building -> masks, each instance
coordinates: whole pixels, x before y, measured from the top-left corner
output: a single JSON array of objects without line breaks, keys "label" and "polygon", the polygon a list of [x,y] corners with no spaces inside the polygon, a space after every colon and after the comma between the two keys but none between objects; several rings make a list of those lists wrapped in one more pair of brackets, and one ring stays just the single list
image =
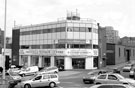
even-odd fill
[{"label": "building", "polygon": [[105,27],[106,33],[106,39],[107,43],[118,44],[118,43],[120,39],[119,35],[117,30],[114,30],[112,26],[107,26]]},{"label": "building", "polygon": [[105,27],[101,27],[98,22],[98,33],[99,39],[98,37],[99,41],[98,40],[99,48],[99,69],[101,67],[105,67],[106,65],[106,45],[107,41],[106,36],[106,28]]},{"label": "building", "polygon": [[96,69],[98,65],[98,27],[96,21],[91,19],[84,19],[80,18],[79,14],[68,13],[67,18],[65,19],[58,19],[58,21],[34,25],[15,27],[13,28],[12,45],[12,63],[16,65],[24,65],[31,66],[36,65],[40,67],[49,66],[64,66],[65,70],[76,69]]},{"label": "building", "polygon": [[0,27],[0,54],[2,54],[2,49],[4,46],[4,32],[3,29],[2,31]]}]

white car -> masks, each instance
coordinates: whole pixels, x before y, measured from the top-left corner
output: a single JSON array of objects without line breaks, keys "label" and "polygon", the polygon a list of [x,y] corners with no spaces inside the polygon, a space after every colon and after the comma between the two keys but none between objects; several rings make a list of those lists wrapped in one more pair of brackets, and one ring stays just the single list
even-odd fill
[{"label": "white car", "polygon": [[133,78],[135,73],[135,67],[134,67],[130,70],[129,77],[132,78]]},{"label": "white car", "polygon": [[96,77],[94,81],[95,84],[127,84],[131,85],[135,87],[135,80],[129,78],[125,78],[119,74],[117,73],[105,73],[107,74],[102,74]]},{"label": "white car", "polygon": [[135,88],[133,86],[121,84],[100,84],[98,85],[94,85],[89,88]]},{"label": "white car", "polygon": [[37,71],[38,74],[49,73],[58,73],[59,71],[57,67],[55,66],[51,67],[46,67],[41,70],[38,72]]},{"label": "white car", "polygon": [[35,87],[33,88],[37,87],[35,88],[39,87],[43,87],[48,86],[52,88],[59,84],[60,83],[59,80],[58,74],[35,74],[32,78],[28,80],[22,81],[20,85],[21,85],[22,88],[30,88],[33,87],[31,88]]},{"label": "white car", "polygon": [[22,69],[19,74],[19,75],[23,76],[28,75],[32,75],[38,72],[39,70],[38,66],[33,66],[29,67],[25,68],[27,69]]},{"label": "white car", "polygon": [[126,65],[122,68],[123,72],[129,72],[131,70],[132,66],[132,64],[128,64]]},{"label": "white car", "polygon": [[14,65],[10,65],[12,66],[7,70],[8,74],[10,73],[8,72],[19,73],[21,70]]}]

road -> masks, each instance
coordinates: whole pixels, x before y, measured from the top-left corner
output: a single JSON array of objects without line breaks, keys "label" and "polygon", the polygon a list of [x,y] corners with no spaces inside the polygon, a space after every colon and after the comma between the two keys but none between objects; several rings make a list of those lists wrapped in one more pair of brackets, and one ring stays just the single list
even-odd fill
[{"label": "road", "polygon": [[[87,71],[82,71],[84,72],[80,71],[80,73],[71,75],[70,76],[60,77],[60,81],[61,83],[58,88],[60,87],[67,88],[85,88],[83,87],[87,88],[93,85],[94,84],[84,84],[82,80],[83,76],[84,76],[89,72]],[[129,77],[129,72],[122,72],[121,70],[121,74],[125,77]]]},{"label": "road", "polygon": [[[91,71],[85,70],[79,70],[81,71],[77,70],[75,71],[67,71],[59,72],[59,76],[60,84],[55,88],[87,88],[95,84],[84,84],[82,80],[83,76],[84,76],[89,72]],[[121,70],[121,74],[125,77],[129,77],[129,72],[122,72]],[[16,88],[20,88],[19,84],[18,86],[17,84]],[[0,87],[0,88],[4,88],[2,87]]]}]

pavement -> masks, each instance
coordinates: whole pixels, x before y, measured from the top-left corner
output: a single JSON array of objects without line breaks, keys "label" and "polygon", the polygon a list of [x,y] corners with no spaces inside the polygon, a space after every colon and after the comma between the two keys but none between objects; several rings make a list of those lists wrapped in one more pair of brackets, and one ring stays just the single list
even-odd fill
[{"label": "pavement", "polygon": [[[79,74],[83,72],[87,72],[86,73],[90,71],[94,71],[92,70],[80,70],[82,71],[76,70],[75,71],[73,70],[71,71],[65,71],[59,72],[59,75],[62,79],[64,77],[68,77],[69,76],[70,78],[70,75],[75,75]],[[9,79],[8,76],[6,79],[2,79],[2,77],[0,77],[0,88],[8,88],[8,84],[9,85],[8,83]],[[96,70],[107,69],[120,68],[121,68],[126,64],[128,63],[120,63],[122,64],[114,65],[110,65]],[[17,86],[16,88],[18,88]]]}]

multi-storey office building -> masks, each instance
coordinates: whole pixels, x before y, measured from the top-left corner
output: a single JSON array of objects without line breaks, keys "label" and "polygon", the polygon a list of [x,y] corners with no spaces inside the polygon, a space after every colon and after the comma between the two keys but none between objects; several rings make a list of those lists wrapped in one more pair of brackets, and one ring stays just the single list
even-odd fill
[{"label": "multi-storey office building", "polygon": [[[58,66],[63,65],[65,69],[94,69],[97,67],[98,63],[98,29],[97,24],[95,20],[87,19],[79,19],[81,18],[74,19],[73,20],[71,16],[71,19],[68,18],[64,20],[59,20],[55,22],[52,22],[43,24],[24,26],[18,27],[14,27],[13,30],[12,52],[13,64],[20,65],[24,65],[24,64],[29,66],[36,65],[40,67],[49,66]],[[72,17],[75,18],[75,17],[76,16]]]}]

